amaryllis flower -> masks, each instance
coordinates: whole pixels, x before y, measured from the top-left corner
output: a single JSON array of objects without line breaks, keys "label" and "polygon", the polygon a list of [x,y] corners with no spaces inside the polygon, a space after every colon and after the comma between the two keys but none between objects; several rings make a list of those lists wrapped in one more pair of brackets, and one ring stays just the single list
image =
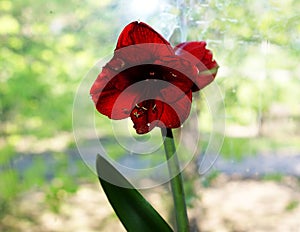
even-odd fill
[{"label": "amaryllis flower", "polygon": [[119,37],[113,57],[103,68],[91,88],[90,93],[98,111],[112,119],[122,119],[130,117],[138,134],[143,134],[148,132],[156,126],[163,128],[179,128],[189,115],[192,101],[192,92],[200,90],[214,80],[219,65],[213,60],[212,53],[207,49],[205,41],[197,42],[184,42],[172,48],[169,42],[147,24],[140,22],[132,22],[124,28]]}]

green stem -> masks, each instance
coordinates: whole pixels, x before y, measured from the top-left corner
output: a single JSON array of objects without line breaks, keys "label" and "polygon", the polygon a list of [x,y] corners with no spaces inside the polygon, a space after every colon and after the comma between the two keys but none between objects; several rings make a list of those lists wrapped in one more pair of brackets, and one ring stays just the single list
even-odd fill
[{"label": "green stem", "polygon": [[180,232],[189,232],[189,225],[186,207],[183,185],[182,177],[180,173],[180,168],[178,159],[174,142],[172,131],[171,129],[166,129],[166,134],[163,129],[162,132],[163,138],[165,135],[164,145],[166,157],[168,161],[168,165],[169,173],[170,177],[173,177],[170,182],[171,186],[174,204],[176,217],[177,231]]}]

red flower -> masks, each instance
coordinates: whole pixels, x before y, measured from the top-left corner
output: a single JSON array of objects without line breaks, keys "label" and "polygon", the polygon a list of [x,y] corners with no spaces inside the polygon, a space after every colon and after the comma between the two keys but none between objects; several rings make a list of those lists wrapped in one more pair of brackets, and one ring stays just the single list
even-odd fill
[{"label": "red flower", "polygon": [[217,63],[213,60],[211,52],[205,48],[206,42],[187,42],[179,44],[173,49],[168,42],[159,34],[146,24],[141,22],[132,22],[124,28],[119,37],[113,58],[105,65],[91,88],[90,93],[98,111],[112,119],[123,119],[131,116],[137,134],[143,134],[152,130],[155,126],[169,128],[177,128],[186,120],[189,114],[192,100],[192,91],[198,91],[214,80],[218,67]]}]

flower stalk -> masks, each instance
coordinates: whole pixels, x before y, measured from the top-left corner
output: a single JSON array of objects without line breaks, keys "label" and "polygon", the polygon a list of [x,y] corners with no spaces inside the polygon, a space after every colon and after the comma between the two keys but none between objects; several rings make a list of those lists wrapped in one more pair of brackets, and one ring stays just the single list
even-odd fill
[{"label": "flower stalk", "polygon": [[189,223],[187,213],[183,184],[182,177],[180,171],[179,161],[177,156],[172,130],[167,128],[166,131],[162,128],[162,136],[166,138],[164,138],[164,146],[166,157],[168,164],[169,173],[170,177],[174,177],[170,181],[172,193],[174,204],[176,220],[177,232],[189,232]]}]

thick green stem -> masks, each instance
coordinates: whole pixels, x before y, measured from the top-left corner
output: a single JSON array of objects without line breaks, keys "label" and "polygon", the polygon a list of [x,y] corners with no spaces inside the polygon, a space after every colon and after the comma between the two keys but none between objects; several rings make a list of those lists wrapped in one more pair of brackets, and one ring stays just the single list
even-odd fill
[{"label": "thick green stem", "polygon": [[189,232],[189,225],[186,207],[183,185],[182,177],[180,173],[180,168],[173,137],[172,130],[170,129],[166,129],[166,133],[162,129],[162,134],[164,138],[164,145],[166,157],[168,161],[168,165],[170,177],[173,177],[170,182],[171,186],[174,204],[176,217],[177,231],[180,232]]}]

